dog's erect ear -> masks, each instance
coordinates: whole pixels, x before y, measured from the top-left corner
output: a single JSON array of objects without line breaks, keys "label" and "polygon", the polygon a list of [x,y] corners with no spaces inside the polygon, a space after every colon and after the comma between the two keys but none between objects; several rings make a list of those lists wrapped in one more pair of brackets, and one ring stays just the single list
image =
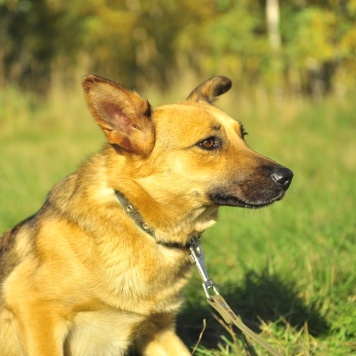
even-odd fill
[{"label": "dog's erect ear", "polygon": [[207,80],[201,84],[191,92],[187,99],[189,101],[205,101],[212,104],[216,97],[221,95],[228,91],[232,87],[232,82],[229,78],[222,76],[217,76],[211,78]]},{"label": "dog's erect ear", "polygon": [[148,101],[132,91],[128,90],[109,80],[93,75],[88,75],[83,78],[82,83],[87,101],[92,114],[111,144],[117,145],[130,153],[145,156],[149,154],[153,148],[155,136],[154,124],[151,119],[151,107]]}]

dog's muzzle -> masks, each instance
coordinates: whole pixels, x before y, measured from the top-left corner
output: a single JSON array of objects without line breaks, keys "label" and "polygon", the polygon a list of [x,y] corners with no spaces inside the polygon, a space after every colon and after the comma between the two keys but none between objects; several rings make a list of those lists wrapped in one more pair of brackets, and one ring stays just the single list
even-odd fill
[{"label": "dog's muzzle", "polygon": [[208,193],[209,198],[214,204],[222,206],[231,206],[247,208],[260,208],[271,204],[276,201],[281,200],[284,196],[286,191],[290,185],[293,177],[293,172],[287,168],[277,164],[260,166],[248,174],[237,175],[234,180],[214,188]]}]

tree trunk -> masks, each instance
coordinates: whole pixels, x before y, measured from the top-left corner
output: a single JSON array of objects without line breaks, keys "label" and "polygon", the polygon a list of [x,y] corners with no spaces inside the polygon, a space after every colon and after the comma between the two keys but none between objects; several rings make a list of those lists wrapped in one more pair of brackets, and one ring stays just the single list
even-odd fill
[{"label": "tree trunk", "polygon": [[276,53],[278,53],[280,49],[281,44],[281,40],[279,28],[279,4],[278,0],[266,0],[266,17],[268,34],[269,40],[272,50]]}]

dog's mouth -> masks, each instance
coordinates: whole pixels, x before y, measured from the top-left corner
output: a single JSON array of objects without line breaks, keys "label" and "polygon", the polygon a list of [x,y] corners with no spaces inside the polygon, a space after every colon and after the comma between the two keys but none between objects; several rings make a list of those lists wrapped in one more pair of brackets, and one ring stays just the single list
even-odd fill
[{"label": "dog's mouth", "polygon": [[268,206],[275,202],[280,200],[284,197],[285,191],[281,191],[279,194],[271,198],[265,199],[258,199],[251,201],[244,200],[238,197],[232,195],[224,194],[218,192],[209,194],[209,198],[214,204],[222,206],[228,206],[245,208],[256,209]]}]

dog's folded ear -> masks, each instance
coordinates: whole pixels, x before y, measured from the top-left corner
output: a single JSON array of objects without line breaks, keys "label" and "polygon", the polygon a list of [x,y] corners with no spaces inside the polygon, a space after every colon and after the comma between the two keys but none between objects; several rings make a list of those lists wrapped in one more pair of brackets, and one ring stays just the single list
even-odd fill
[{"label": "dog's folded ear", "polygon": [[232,82],[229,78],[222,76],[217,76],[209,79],[204,82],[194,89],[189,95],[187,99],[189,101],[204,101],[212,104],[216,98],[216,97],[221,95],[228,91],[232,87]]},{"label": "dog's folded ear", "polygon": [[93,116],[111,144],[116,145],[120,147],[129,153],[143,156],[147,156],[151,151],[154,145],[155,133],[154,125],[151,119],[151,107],[148,101],[132,91],[128,90],[109,80],[93,75],[83,77],[82,84],[89,107]]}]

